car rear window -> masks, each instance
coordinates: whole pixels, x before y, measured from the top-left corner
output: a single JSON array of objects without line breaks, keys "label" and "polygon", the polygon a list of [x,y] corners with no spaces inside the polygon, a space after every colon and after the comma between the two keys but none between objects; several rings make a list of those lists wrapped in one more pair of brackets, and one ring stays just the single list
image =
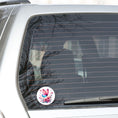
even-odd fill
[{"label": "car rear window", "polygon": [[[65,14],[47,15],[35,16],[30,19],[26,30],[26,34],[24,40],[20,61],[19,76],[19,84],[22,95],[25,101],[27,106],[29,110],[38,109],[47,109],[70,108],[76,108],[86,106],[94,106],[104,105],[103,103],[97,104],[71,104],[69,105],[63,104],[67,101],[84,99],[91,98],[96,98],[114,96],[118,96],[118,14],[103,14],[97,13],[87,14]],[[108,101],[108,105],[118,105],[116,100],[115,104],[111,101]]]}]

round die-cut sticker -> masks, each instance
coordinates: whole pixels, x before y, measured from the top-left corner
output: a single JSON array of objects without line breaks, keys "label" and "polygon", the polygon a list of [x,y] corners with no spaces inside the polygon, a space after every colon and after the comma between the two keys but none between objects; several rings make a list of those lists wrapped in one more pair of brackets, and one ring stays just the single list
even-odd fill
[{"label": "round die-cut sticker", "polygon": [[55,94],[52,88],[48,87],[43,87],[39,89],[37,93],[37,100],[38,100],[40,104],[45,105],[50,105],[55,99]]}]

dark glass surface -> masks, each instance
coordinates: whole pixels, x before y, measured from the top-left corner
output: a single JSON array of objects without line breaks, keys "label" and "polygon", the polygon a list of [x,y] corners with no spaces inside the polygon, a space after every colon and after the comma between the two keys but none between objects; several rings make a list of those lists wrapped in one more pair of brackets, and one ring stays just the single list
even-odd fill
[{"label": "dark glass surface", "polygon": [[[95,97],[118,96],[118,14],[58,14],[56,15],[50,15],[36,16],[32,18],[29,22],[26,35],[24,41],[20,63],[19,76],[19,81],[21,92],[29,109],[45,109],[68,108],[76,108],[86,106],[98,106],[103,105],[103,103],[99,104],[86,104],[68,105],[64,105],[65,101],[82,99]],[[50,105],[46,106],[40,104],[37,100],[36,96],[37,92],[40,88],[46,86],[50,86],[55,92],[56,97],[54,102]],[[105,105],[118,105],[115,103],[107,103]]]}]

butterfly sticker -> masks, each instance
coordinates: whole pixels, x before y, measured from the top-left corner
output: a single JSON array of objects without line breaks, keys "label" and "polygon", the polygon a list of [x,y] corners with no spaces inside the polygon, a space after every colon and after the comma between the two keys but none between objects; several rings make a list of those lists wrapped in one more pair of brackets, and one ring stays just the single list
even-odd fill
[{"label": "butterfly sticker", "polygon": [[53,102],[55,99],[55,93],[52,88],[48,87],[43,87],[39,89],[37,93],[37,100],[38,100],[40,104],[45,105],[50,105],[52,102],[53,104]]}]

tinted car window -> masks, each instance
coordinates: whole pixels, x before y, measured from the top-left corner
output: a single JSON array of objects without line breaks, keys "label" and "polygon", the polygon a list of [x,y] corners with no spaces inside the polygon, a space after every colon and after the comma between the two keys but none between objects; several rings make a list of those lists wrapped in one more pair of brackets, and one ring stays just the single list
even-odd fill
[{"label": "tinted car window", "polygon": [[[76,100],[87,98],[114,96],[116,96],[118,92],[118,30],[118,14],[58,14],[56,15],[51,15],[35,16],[29,21],[23,47],[20,61],[19,78],[19,83],[21,92],[26,103],[29,109],[45,109],[68,108],[77,108],[83,106],[90,106],[95,104],[88,104],[66,105],[64,103],[65,101]],[[48,87],[52,88],[55,94],[54,101],[48,105],[44,105],[39,102],[37,98],[37,92],[43,87]],[[48,96],[48,91],[47,94],[45,89],[45,94],[41,99]],[[111,101],[107,103],[113,105]]]},{"label": "tinted car window", "polygon": [[1,36],[2,31],[4,27],[8,17],[12,9],[13,8],[1,8],[0,11],[0,34]]}]

